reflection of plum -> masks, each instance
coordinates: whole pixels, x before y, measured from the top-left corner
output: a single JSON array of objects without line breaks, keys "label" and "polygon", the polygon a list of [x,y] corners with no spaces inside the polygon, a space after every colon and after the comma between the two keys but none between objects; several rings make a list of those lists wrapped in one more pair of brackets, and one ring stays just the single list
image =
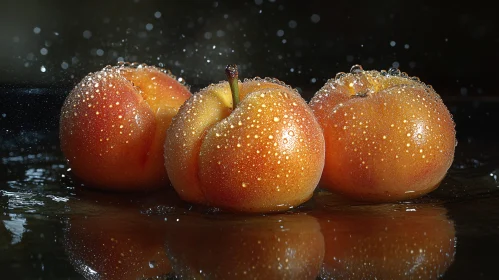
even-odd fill
[{"label": "reflection of plum", "polygon": [[317,212],[313,214],[319,219],[325,242],[325,257],[321,275],[323,279],[433,279],[440,278],[453,261],[455,250],[455,231],[453,223],[446,216],[446,209],[437,206],[405,204],[407,205],[387,205],[355,206],[341,209]]},{"label": "reflection of plum", "polygon": [[[77,271],[82,274],[88,279],[131,279],[144,278],[168,274],[171,270],[170,264],[164,252],[164,233],[162,229],[163,223],[156,221],[149,217],[140,213],[140,209],[134,203],[122,204],[112,204],[108,201],[113,197],[100,195],[103,202],[98,203],[88,198],[79,201],[73,200],[69,202],[70,212],[65,233],[65,249]],[[131,200],[124,197],[119,197],[124,201]]]},{"label": "reflection of plum", "polygon": [[316,279],[319,273],[324,254],[324,243],[320,228],[315,218],[301,214],[279,215],[252,217],[243,216],[238,218],[230,219],[219,218],[215,220],[197,217],[180,217],[176,219],[171,219],[166,248],[173,268],[178,277],[191,279]]}]

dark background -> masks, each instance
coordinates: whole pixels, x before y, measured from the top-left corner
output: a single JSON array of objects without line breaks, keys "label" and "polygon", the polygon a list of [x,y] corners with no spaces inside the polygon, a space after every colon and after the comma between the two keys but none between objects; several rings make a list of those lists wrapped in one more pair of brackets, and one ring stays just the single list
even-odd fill
[{"label": "dark background", "polygon": [[242,77],[269,76],[278,78],[302,90],[306,99],[339,71],[348,71],[353,64],[362,64],[365,69],[386,69],[395,66],[431,85],[443,96],[466,99],[472,96],[481,96],[486,99],[495,98],[495,69],[499,56],[499,27],[496,11],[491,5],[472,1],[467,4],[445,3],[438,1],[296,1],[269,0],[229,1],[157,1],[135,0],[113,1],[31,1],[20,0],[0,2],[0,82],[3,88],[50,88],[49,92],[70,88],[88,73],[120,60],[158,65],[171,70],[175,75],[183,77],[195,90],[224,78],[223,69],[227,63],[239,63]]},{"label": "dark background", "polygon": [[[497,63],[499,59],[499,18],[495,4],[470,1],[466,3],[433,1],[322,1],[312,0],[290,1],[277,0],[219,1],[151,1],[140,0],[104,1],[68,1],[0,0],[0,158],[20,155],[43,155],[40,151],[57,151],[59,114],[64,98],[74,85],[87,74],[122,60],[157,65],[168,69],[191,85],[194,91],[224,78],[223,68],[229,63],[239,64],[241,77],[266,76],[276,77],[299,89],[307,100],[330,78],[340,71],[347,72],[353,64],[362,64],[365,69],[386,69],[395,66],[433,86],[452,112],[456,125],[458,144],[450,178],[441,189],[449,191],[458,198],[445,205],[456,224],[458,247],[455,262],[447,272],[446,279],[497,279],[498,218],[497,196],[488,201],[477,199],[477,194],[485,196],[495,194],[498,186],[499,138],[495,126],[499,121],[499,96],[497,92]],[[74,273],[67,263],[61,262],[61,247],[45,249],[53,254],[53,269],[47,268],[46,273]],[[18,271],[28,274],[36,269],[30,261]],[[55,231],[44,222],[38,225],[54,240],[50,234]],[[0,177],[15,178],[6,167]],[[20,254],[31,254],[31,244],[29,249],[20,250]],[[60,191],[59,181],[55,181],[54,189]],[[52,244],[41,240],[32,244]],[[19,162],[21,174],[26,167]]]}]

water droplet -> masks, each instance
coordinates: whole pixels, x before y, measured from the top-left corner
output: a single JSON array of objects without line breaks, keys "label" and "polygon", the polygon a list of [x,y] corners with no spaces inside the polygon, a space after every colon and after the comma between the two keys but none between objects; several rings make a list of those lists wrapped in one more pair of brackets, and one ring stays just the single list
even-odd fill
[{"label": "water droplet", "polygon": [[320,20],[320,16],[317,14],[313,14],[311,17],[312,24],[313,23],[318,23]]},{"label": "water droplet", "polygon": [[338,80],[345,76],[347,74],[343,72],[340,72],[336,74],[335,79]]},{"label": "water droplet", "polygon": [[361,65],[356,64],[352,66],[350,70],[350,73],[355,74],[359,74],[363,72],[364,71]]},{"label": "water droplet", "polygon": [[274,117],[273,121],[274,119],[274,122],[279,122],[280,118],[279,120],[279,117]]},{"label": "water droplet", "polygon": [[156,262],[154,261],[150,261],[149,264],[150,269],[151,268],[155,268],[156,266]]},{"label": "water droplet", "polygon": [[388,72],[389,75],[397,76],[400,75],[400,70],[397,68],[392,67],[392,68],[389,69]]},{"label": "water droplet", "polygon": [[420,82],[420,79],[417,77],[411,77],[410,79],[414,81]]},{"label": "water droplet", "polygon": [[90,39],[92,36],[92,32],[88,30],[85,30],[83,33],[83,37],[86,39]]}]

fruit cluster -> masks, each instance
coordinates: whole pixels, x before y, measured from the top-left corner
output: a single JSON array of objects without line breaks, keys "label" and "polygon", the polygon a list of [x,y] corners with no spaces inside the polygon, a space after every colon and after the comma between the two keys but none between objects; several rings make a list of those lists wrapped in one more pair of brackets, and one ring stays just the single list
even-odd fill
[{"label": "fruit cluster", "polygon": [[429,86],[394,69],[390,71],[365,71],[359,66],[353,66],[349,74],[341,73],[326,83],[308,103],[291,87],[277,80],[256,78],[239,81],[236,67],[230,64],[226,70],[228,81],[210,85],[193,95],[188,88],[168,72],[154,67],[141,64],[119,64],[88,75],[69,94],[62,108],[60,127],[61,147],[75,176],[90,187],[111,190],[130,191],[155,189],[168,185],[168,179],[181,198],[189,202],[244,212],[269,212],[290,209],[310,199],[317,186],[333,191],[351,199],[375,202],[394,201],[418,197],[436,188],[445,175],[452,162],[456,143],[454,124],[451,115],[437,93]]}]

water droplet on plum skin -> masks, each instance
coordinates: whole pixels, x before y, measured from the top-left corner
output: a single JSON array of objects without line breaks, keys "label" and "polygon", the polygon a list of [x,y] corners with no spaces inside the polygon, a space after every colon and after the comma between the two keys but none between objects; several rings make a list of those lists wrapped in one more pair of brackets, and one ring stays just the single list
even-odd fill
[{"label": "water droplet on plum skin", "polygon": [[350,70],[350,73],[355,74],[359,74],[363,72],[364,71],[362,66],[358,64],[356,64],[352,66]]},{"label": "water droplet on plum skin", "polygon": [[397,68],[392,67],[392,69],[391,67],[388,71],[388,74],[394,76],[399,76],[400,74],[401,73],[399,69]]}]

